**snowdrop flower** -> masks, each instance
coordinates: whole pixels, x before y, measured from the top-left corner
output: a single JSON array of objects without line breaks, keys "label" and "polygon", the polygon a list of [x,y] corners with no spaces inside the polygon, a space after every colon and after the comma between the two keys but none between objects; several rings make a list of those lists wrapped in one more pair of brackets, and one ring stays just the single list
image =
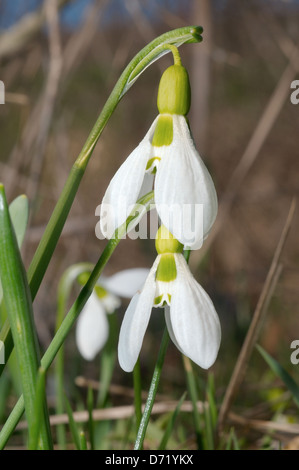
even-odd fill
[{"label": "snowdrop flower", "polygon": [[149,273],[142,290],[134,295],[125,314],[121,327],[119,339],[118,352],[119,362],[122,369],[128,372],[132,371],[138,358],[153,307],[165,306],[165,318],[169,334],[173,342],[181,352],[201,367],[207,369],[215,362],[219,349],[221,337],[221,329],[219,319],[212,302],[208,295],[192,275],[182,253],[183,247],[168,231],[165,227],[161,226],[157,233],[156,246],[158,255]]},{"label": "snowdrop flower", "polygon": [[163,225],[186,247],[193,249],[199,248],[209,232],[216,218],[218,207],[217,196],[213,181],[205,165],[196,150],[189,128],[186,116],[190,106],[190,85],[187,71],[182,65],[173,65],[167,69],[162,76],[159,87],[157,102],[159,113],[141,143],[137,146],[120,167],[112,179],[102,201],[100,222],[101,230],[106,238],[111,238],[115,230],[125,221],[138,198],[154,187],[156,209]]},{"label": "snowdrop flower", "polygon": [[104,346],[109,336],[109,324],[107,314],[112,314],[121,305],[121,301],[119,297],[131,298],[142,285],[148,274],[149,270],[144,268],[137,268],[135,269],[129,269],[121,271],[110,277],[101,277],[100,282],[94,289],[79,317],[77,322],[76,333],[76,343],[79,351],[83,358],[90,361],[94,359],[97,354]]}]

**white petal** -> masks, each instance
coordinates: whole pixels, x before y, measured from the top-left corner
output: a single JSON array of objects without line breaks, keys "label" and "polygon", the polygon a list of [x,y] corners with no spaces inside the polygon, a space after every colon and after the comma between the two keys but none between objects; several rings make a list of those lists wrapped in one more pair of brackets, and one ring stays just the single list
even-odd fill
[{"label": "white petal", "polygon": [[100,278],[100,284],[107,290],[121,297],[130,298],[139,290],[142,288],[150,271],[149,269],[143,268],[135,268],[133,269],[127,269],[119,272],[111,276],[104,279]]},{"label": "white petal", "polygon": [[[155,182],[155,200],[157,210],[162,222],[181,243],[193,249],[198,249],[208,234],[215,220],[218,208],[217,195],[213,181],[207,169],[194,146],[186,120],[183,116],[173,115],[174,135],[172,145],[163,147],[163,154],[158,169]],[[203,210],[203,217],[200,216]]]},{"label": "white petal", "polygon": [[78,349],[82,356],[87,360],[93,360],[96,355],[102,348],[105,344],[108,338],[109,328],[107,317],[104,308],[101,303],[101,301],[97,298],[96,294],[92,293],[81,313],[77,321],[76,334],[76,341]]},{"label": "white petal", "polygon": [[164,312],[165,320],[168,332],[171,339],[174,344],[181,353],[185,355],[185,354],[180,347],[175,337],[172,326],[171,322],[170,313],[170,308],[168,305],[164,307]]},{"label": "white petal", "polygon": [[151,191],[153,190],[154,179],[154,175],[149,173],[145,173],[143,182],[138,197],[138,199],[147,194]]},{"label": "white petal", "polygon": [[180,348],[184,353],[188,357],[202,368],[206,369],[212,366],[216,359],[221,341],[221,329],[219,319],[212,302],[208,295],[193,277],[183,256],[176,254],[177,275],[176,288],[171,299],[170,318],[174,336]]},{"label": "white petal", "polygon": [[142,290],[141,293],[137,293],[132,299],[125,314],[120,331],[118,349],[118,356],[120,365],[124,371],[131,372],[135,365],[139,355],[145,332],[149,322],[154,300],[156,288],[155,276],[157,267],[160,258],[158,255],[152,267]]},{"label": "white petal", "polygon": [[107,293],[107,294],[99,299],[103,306],[106,312],[106,313],[110,314],[115,312],[115,310],[121,306],[121,300],[115,295],[108,292]]},{"label": "white petal", "polygon": [[102,234],[107,238],[111,238],[117,228],[125,222],[138,198],[144,179],[147,163],[152,150],[151,142],[157,119],[156,118],[144,138],[128,157],[120,167],[110,182],[102,201],[100,215],[100,226]]}]

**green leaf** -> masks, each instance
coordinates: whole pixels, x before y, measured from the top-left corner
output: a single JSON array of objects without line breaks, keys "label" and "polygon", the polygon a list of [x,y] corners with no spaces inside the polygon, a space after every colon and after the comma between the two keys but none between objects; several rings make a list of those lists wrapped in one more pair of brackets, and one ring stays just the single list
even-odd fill
[{"label": "green leaf", "polygon": [[94,441],[94,422],[92,414],[93,413],[94,403],[93,391],[91,387],[88,387],[87,398],[88,421],[88,423],[89,437],[91,450],[95,450]]},{"label": "green leaf", "polygon": [[65,404],[68,417],[69,421],[69,425],[74,444],[77,450],[81,450],[81,443],[80,432],[76,423],[73,416],[73,412],[70,404],[69,401],[65,395]]},{"label": "green leaf", "polygon": [[44,400],[45,392],[45,381],[46,373],[44,369],[40,367],[38,374],[36,385],[36,391],[35,395],[36,397],[34,407],[34,415],[33,422],[28,445],[28,450],[36,450],[38,446],[38,441],[40,432],[41,418],[43,411]]},{"label": "green leaf", "polygon": [[174,428],[175,422],[179,413],[181,407],[184,401],[186,396],[186,391],[182,396],[172,414],[167,426],[163,437],[158,448],[158,450],[164,450],[166,447],[169,439]]},{"label": "green leaf", "polygon": [[[28,200],[25,195],[18,196],[10,205],[9,210],[10,216],[15,233],[17,241],[19,248],[21,247],[24,239],[28,221],[29,207]],[[0,279],[0,303],[2,300],[3,294],[2,285]]]},{"label": "green leaf", "polygon": [[29,210],[29,206],[28,199],[25,195],[21,195],[12,201],[9,207],[10,216],[14,229],[16,235],[17,241],[19,248],[21,247],[25,236],[28,220]]},{"label": "green leaf", "polygon": [[[39,350],[36,332],[33,317],[33,311],[31,298],[25,270],[20,253],[11,220],[8,206],[3,185],[0,185],[0,275],[2,280],[4,305],[5,305],[7,316],[11,329],[19,367],[25,404],[25,408],[30,434],[34,416],[35,396],[36,388],[35,390],[38,369],[39,365]],[[42,418],[41,425],[42,430],[40,442],[41,448],[51,448],[51,439],[49,422],[45,407],[45,413]]]},{"label": "green leaf", "polygon": [[235,432],[234,428],[231,428],[225,450],[240,450],[240,446],[236,435]]},{"label": "green leaf", "polygon": [[82,430],[79,432],[80,446],[80,450],[88,450],[86,438],[85,434]]},{"label": "green leaf", "polygon": [[286,370],[282,367],[280,363],[271,356],[260,346],[256,345],[258,350],[269,366],[274,373],[283,381],[287,388],[291,393],[294,401],[299,408],[299,387],[298,385]]}]

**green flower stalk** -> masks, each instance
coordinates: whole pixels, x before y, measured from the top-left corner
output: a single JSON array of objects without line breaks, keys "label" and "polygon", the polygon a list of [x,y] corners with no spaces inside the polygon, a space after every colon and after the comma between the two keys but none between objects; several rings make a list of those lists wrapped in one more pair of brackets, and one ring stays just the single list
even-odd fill
[{"label": "green flower stalk", "polygon": [[174,64],[166,69],[161,78],[158,91],[157,104],[159,113],[143,139],[122,164],[112,179],[107,189],[102,202],[100,223],[102,232],[108,240],[117,227],[122,224],[137,198],[150,187],[154,187],[156,208],[162,223],[186,249],[198,249],[208,235],[216,218],[218,208],[217,195],[213,181],[203,161],[200,157],[195,147],[186,116],[190,109],[191,97],[191,91],[187,69],[182,66],[178,50],[173,46],[171,49],[174,57]]}]

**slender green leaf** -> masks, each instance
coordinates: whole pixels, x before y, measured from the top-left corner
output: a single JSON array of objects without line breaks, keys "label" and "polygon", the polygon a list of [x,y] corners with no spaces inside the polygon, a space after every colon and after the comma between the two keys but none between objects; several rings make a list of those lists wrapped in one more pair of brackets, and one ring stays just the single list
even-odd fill
[{"label": "slender green leaf", "polygon": [[184,401],[186,396],[186,391],[182,396],[177,405],[175,409],[171,415],[171,417],[168,423],[163,437],[158,448],[158,450],[162,450],[166,449],[167,444],[170,437],[172,433],[174,428],[175,422],[180,411],[180,409]]},{"label": "slender green leaf", "polygon": [[142,417],[142,394],[141,379],[140,364],[139,357],[138,359],[133,370],[134,395],[135,417],[137,433],[139,428]]},{"label": "slender green leaf", "polygon": [[210,411],[213,429],[215,429],[217,424],[218,416],[217,407],[215,397],[215,392],[214,377],[213,373],[209,373],[208,376],[207,397],[208,402]]},{"label": "slender green leaf", "polygon": [[233,427],[230,429],[230,431],[228,439],[225,450],[240,450],[240,447],[235,431]]},{"label": "slender green leaf", "polygon": [[[2,346],[2,353],[4,356],[3,360],[0,361],[0,376],[1,376],[6,364],[8,358],[13,348],[13,340],[11,332],[10,325],[8,319],[6,319],[1,329],[0,336],[0,343]],[[1,308],[1,309],[4,307],[2,303]]]},{"label": "slender green leaf", "polygon": [[93,416],[94,400],[93,391],[92,387],[88,387],[87,398],[88,421],[89,438],[90,442],[90,446],[91,450],[95,449],[94,441],[95,443],[94,432],[94,423]]},{"label": "slender green leaf", "polygon": [[26,195],[21,195],[14,199],[9,206],[9,210],[12,223],[15,233],[17,241],[19,247],[21,247],[24,239],[27,227],[29,211],[29,206],[28,199]]},{"label": "slender green leaf", "polygon": [[[10,216],[3,185],[0,185],[0,274],[2,281],[4,302],[11,329],[19,366],[26,411],[30,434],[34,418],[34,410],[37,374],[39,366],[39,350],[33,318],[33,314],[32,303],[26,273],[24,268]],[[40,444],[41,448],[47,449],[52,447],[48,415],[47,415],[45,406],[41,426],[41,435]]]},{"label": "slender green leaf", "polygon": [[135,443],[134,450],[142,450],[144,440],[148,424],[150,419],[151,413],[158,388],[163,365],[165,356],[167,349],[169,341],[169,335],[166,327],[165,328],[159,352],[157,361],[155,367],[145,406],[140,425],[138,431]]},{"label": "slender green leaf", "polygon": [[80,432],[76,423],[73,416],[73,412],[69,401],[65,395],[65,405],[68,417],[69,423],[69,425],[71,433],[76,450],[80,450],[81,446]]},{"label": "slender green leaf", "polygon": [[108,315],[109,329],[109,336],[107,341],[101,353],[100,358],[100,375],[99,379],[100,383],[100,388],[97,402],[97,406],[100,408],[105,407],[107,404],[108,395],[116,361],[117,353],[118,332],[119,330],[117,322],[117,315],[113,313],[113,314]]},{"label": "slender green leaf", "polygon": [[[16,198],[9,206],[9,211],[11,220],[14,230],[19,248],[21,247],[25,236],[28,221],[29,207],[28,200],[25,195],[21,195]],[[1,280],[0,281],[0,301],[1,303],[3,294]],[[1,323],[3,323],[3,319],[1,319]]]},{"label": "slender green leaf", "polygon": [[41,421],[41,417],[43,414],[43,410],[45,391],[45,381],[46,373],[44,369],[40,368],[38,372],[36,387],[34,410],[33,420],[32,424],[31,433],[30,433],[28,446],[29,450],[36,450],[38,447],[38,442],[39,438]]},{"label": "slender green leaf", "polygon": [[79,432],[80,446],[80,450],[88,450],[86,438],[85,434],[82,430]]},{"label": "slender green leaf", "polygon": [[202,433],[202,422],[201,424],[202,419],[197,406],[198,400],[198,391],[194,373],[191,360],[183,354],[182,356],[183,362],[185,370],[187,382],[188,390],[192,403],[193,411],[192,416],[193,414],[194,425],[196,434],[198,449],[203,450]]},{"label": "slender green leaf", "polygon": [[278,377],[282,380],[287,388],[291,393],[295,403],[299,408],[299,387],[298,385],[286,370],[279,362],[272,357],[260,346],[256,344],[256,347],[271,369],[276,375]]}]

